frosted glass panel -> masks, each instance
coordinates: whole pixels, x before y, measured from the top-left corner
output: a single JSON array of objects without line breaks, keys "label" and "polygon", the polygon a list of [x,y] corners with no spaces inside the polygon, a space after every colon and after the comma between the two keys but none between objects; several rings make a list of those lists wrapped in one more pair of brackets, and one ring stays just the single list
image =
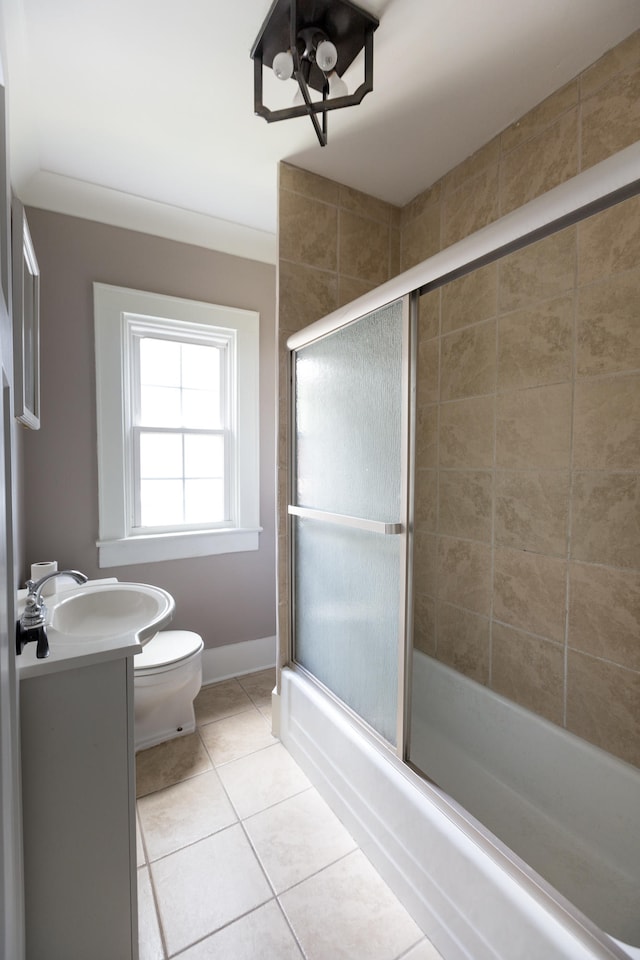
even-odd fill
[{"label": "frosted glass panel", "polygon": [[402,302],[397,302],[374,313],[299,351],[295,363],[297,505],[348,515],[393,522],[399,518],[401,504],[401,472]]},{"label": "frosted glass panel", "polygon": [[295,361],[295,430],[296,490],[294,507],[314,510],[314,517],[296,517],[294,524],[294,658],[390,743],[396,746],[401,585],[404,581],[405,536],[360,529],[347,518],[401,525],[404,515],[402,499],[402,411],[403,304],[399,301],[298,350]]},{"label": "frosted glass panel", "polygon": [[393,745],[396,741],[398,638],[399,626],[399,602],[402,537],[385,536],[307,520],[295,519],[295,617],[296,659]]}]

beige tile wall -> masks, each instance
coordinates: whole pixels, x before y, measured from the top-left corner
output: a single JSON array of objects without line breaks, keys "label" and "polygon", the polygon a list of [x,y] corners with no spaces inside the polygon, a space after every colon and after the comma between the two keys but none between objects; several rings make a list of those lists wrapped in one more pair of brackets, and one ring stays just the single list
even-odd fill
[{"label": "beige tile wall", "polygon": [[465,674],[632,763],[640,764],[640,355],[640,198],[636,198],[424,296],[421,304],[418,397],[420,443],[416,487],[416,520],[420,543],[414,567],[417,594],[415,645]]},{"label": "beige tile wall", "polygon": [[[421,649],[630,762],[640,762],[640,202],[635,199],[421,298],[420,320],[415,567],[419,586],[415,611],[415,640]],[[637,140],[640,127],[640,35],[638,31],[400,210],[342,186],[284,164],[280,168],[279,283],[280,349],[279,512],[279,631],[282,662],[287,657],[286,491],[288,426],[286,336]]]},{"label": "beige tile wall", "polygon": [[281,662],[286,662],[288,647],[287,553],[286,540],[287,474],[289,412],[288,407],[288,355],[286,344],[288,336],[379,285],[400,272],[400,210],[392,205],[282,162],[279,171],[279,252],[278,275],[279,349],[279,419],[278,452],[279,463],[278,514],[279,518],[278,561],[279,578],[278,629]]},{"label": "beige tile wall", "polygon": [[407,269],[636,141],[640,127],[640,32],[636,32],[586,70],[484,146],[404,207],[401,216],[401,270]]}]

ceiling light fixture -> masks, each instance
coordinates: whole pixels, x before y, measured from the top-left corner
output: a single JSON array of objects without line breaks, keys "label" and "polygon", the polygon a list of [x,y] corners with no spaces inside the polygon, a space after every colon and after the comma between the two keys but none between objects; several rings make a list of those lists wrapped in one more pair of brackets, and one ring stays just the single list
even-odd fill
[{"label": "ceiling light fixture", "polygon": [[[359,104],[367,93],[373,89],[373,34],[378,25],[377,19],[347,0],[275,0],[251,50],[251,56],[254,61],[254,112],[270,122],[302,116],[310,116],[321,147],[327,144],[327,111]],[[263,104],[263,66],[271,68],[278,79],[284,81],[293,78],[299,86],[294,105],[284,109],[272,110]],[[364,49],[364,80],[351,96],[342,75]],[[311,90],[321,93],[321,99],[312,99]]]}]

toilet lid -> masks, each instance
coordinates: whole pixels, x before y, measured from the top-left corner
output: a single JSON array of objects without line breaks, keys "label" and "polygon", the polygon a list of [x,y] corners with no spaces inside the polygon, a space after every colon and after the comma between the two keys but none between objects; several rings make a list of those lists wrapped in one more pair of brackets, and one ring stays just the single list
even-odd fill
[{"label": "toilet lid", "polygon": [[145,670],[169,665],[185,659],[198,652],[204,646],[201,637],[197,634],[190,631],[169,630],[159,632],[146,643],[141,652],[134,657],[134,670]]}]

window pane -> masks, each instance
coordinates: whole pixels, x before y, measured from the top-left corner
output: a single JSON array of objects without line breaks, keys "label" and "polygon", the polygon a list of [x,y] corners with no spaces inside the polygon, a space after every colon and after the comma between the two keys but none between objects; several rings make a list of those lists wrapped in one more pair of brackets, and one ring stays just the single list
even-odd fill
[{"label": "window pane", "polygon": [[140,341],[140,371],[142,384],[150,384],[179,387],[181,382],[181,344],[176,341],[143,337]]},{"label": "window pane", "polygon": [[147,426],[158,426],[173,427],[182,425],[181,392],[180,388],[149,386],[141,385],[141,401],[140,424]]},{"label": "window pane", "polygon": [[184,470],[186,478],[222,478],[224,469],[224,442],[222,436],[198,436],[185,436],[185,465]]},{"label": "window pane", "polygon": [[198,344],[182,344],[182,382],[183,386],[196,389],[211,390],[217,390],[220,382],[220,348]]},{"label": "window pane", "polygon": [[165,526],[183,523],[183,486],[181,480],[162,480],[141,480],[141,526]]},{"label": "window pane", "polygon": [[220,392],[186,389],[183,392],[183,425],[195,429],[218,429],[222,427],[220,405]]},{"label": "window pane", "polygon": [[185,480],[185,523],[212,523],[224,520],[224,484],[222,480]]},{"label": "window pane", "polygon": [[183,463],[182,434],[150,434],[140,433],[140,476],[145,479],[162,478],[181,478],[183,474]]}]

